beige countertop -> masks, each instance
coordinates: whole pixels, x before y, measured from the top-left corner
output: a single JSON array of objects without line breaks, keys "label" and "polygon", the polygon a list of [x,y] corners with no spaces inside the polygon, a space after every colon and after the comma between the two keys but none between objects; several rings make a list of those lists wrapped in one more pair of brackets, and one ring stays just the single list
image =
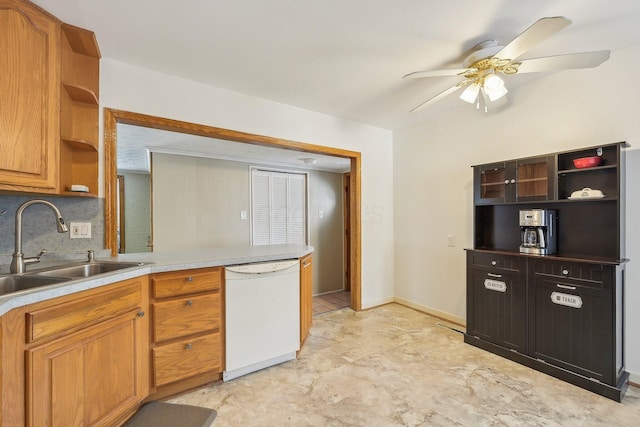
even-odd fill
[{"label": "beige countertop", "polygon": [[[284,244],[278,245],[224,248],[156,253],[146,253],[124,254],[109,258],[97,258],[98,261],[115,261],[140,262],[142,265],[99,275],[21,291],[6,295],[0,296],[0,316],[14,308],[102,286],[147,274],[191,269],[261,262],[299,258],[313,252],[313,246]],[[59,264],[69,264],[69,260],[59,262]],[[47,262],[52,267],[56,262]],[[32,270],[40,269],[32,266]]]}]

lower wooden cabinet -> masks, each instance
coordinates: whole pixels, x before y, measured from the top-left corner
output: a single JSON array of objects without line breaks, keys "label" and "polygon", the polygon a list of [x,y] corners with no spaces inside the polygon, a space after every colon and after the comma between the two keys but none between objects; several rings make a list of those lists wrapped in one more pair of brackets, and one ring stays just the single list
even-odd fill
[{"label": "lower wooden cabinet", "polygon": [[625,370],[623,349],[624,313],[624,264],[610,263],[599,263],[554,257],[512,255],[488,251],[468,250],[467,255],[467,328],[465,342],[508,358],[620,402],[624,394],[629,375]]},{"label": "lower wooden cabinet", "polygon": [[312,325],[313,315],[313,277],[312,272],[313,266],[311,253],[310,254],[300,259],[300,346],[302,346],[308,335]]},{"label": "lower wooden cabinet", "polygon": [[185,383],[189,388],[219,379],[224,366],[223,349],[223,270],[217,267],[161,273],[151,275],[151,367],[152,398],[157,398],[178,392],[185,388]]},{"label": "lower wooden cabinet", "polygon": [[141,390],[138,361],[141,355],[135,339],[141,334],[138,318],[138,310],[133,310],[108,321],[27,351],[27,367],[28,425],[33,426],[110,426],[122,414],[133,407],[146,396],[146,391]]},{"label": "lower wooden cabinet", "polygon": [[147,305],[148,283],[146,276],[111,285],[97,291],[93,290],[32,305],[25,308],[27,345],[25,350],[26,394],[26,426],[112,426],[133,411],[148,394],[148,370],[146,360],[148,344],[148,325],[143,308]]}]

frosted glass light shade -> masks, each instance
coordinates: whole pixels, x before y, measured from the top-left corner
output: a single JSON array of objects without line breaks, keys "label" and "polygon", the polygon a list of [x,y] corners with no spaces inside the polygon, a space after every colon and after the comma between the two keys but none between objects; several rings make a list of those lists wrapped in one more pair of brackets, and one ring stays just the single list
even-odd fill
[{"label": "frosted glass light shade", "polygon": [[491,74],[486,77],[484,81],[483,88],[489,99],[492,102],[499,99],[508,93],[503,80],[498,76],[494,74]]},{"label": "frosted glass light shade", "polygon": [[464,90],[460,96],[460,99],[471,104],[473,104],[477,98],[480,90],[480,85],[479,85],[475,83],[470,85]]}]

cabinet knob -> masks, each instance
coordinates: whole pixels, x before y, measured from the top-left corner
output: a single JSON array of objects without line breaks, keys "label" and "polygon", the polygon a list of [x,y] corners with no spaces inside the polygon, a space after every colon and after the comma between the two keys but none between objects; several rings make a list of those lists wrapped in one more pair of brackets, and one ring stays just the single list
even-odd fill
[{"label": "cabinet knob", "polygon": [[140,311],[135,315],[139,318],[140,318],[144,317],[145,313],[144,311]]},{"label": "cabinet knob", "polygon": [[185,346],[185,350],[190,350],[192,349],[192,345],[191,343],[187,343]]},{"label": "cabinet knob", "polygon": [[562,272],[563,275],[568,275],[569,273],[570,272],[566,269],[563,269]]},{"label": "cabinet knob", "polygon": [[193,305],[193,301],[191,300],[187,300],[186,303],[187,306],[191,306]]},{"label": "cabinet knob", "polygon": [[504,182],[505,184],[509,184],[509,180],[507,178]]},{"label": "cabinet knob", "polygon": [[496,266],[497,264],[498,263],[494,260],[490,262],[492,263],[491,264],[492,266]]},{"label": "cabinet knob", "polygon": [[517,181],[515,179],[511,179],[510,182],[512,184],[513,184]]},{"label": "cabinet knob", "polygon": [[187,282],[192,282],[193,280],[194,279],[190,276],[185,279]]}]

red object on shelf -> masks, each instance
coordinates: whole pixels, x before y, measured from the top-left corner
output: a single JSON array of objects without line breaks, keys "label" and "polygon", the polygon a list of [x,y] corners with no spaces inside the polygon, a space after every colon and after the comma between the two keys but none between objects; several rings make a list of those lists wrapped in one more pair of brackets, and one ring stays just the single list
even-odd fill
[{"label": "red object on shelf", "polygon": [[602,163],[602,158],[598,156],[592,156],[594,157],[590,157],[578,158],[573,160],[574,166],[577,168],[585,168],[598,166]]}]

